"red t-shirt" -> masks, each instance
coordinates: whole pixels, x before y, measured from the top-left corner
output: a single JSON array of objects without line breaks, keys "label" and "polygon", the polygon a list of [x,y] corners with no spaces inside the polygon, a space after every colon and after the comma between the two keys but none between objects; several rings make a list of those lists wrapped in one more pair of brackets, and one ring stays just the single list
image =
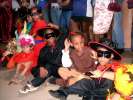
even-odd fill
[{"label": "red t-shirt", "polygon": [[39,20],[35,21],[31,29],[30,34],[33,35],[34,33],[35,37],[36,35],[35,40],[43,40],[43,38],[37,35],[37,31],[40,29],[44,28],[48,25],[47,24],[45,20]]}]

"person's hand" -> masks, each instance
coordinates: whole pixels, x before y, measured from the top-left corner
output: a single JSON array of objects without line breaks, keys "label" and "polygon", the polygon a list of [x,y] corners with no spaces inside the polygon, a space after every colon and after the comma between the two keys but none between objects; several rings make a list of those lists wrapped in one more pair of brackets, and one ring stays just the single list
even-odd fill
[{"label": "person's hand", "polygon": [[6,50],[3,54],[3,58],[4,57],[8,55],[12,53],[11,52],[7,50],[7,52]]},{"label": "person's hand", "polygon": [[51,23],[48,23],[48,26],[56,29],[59,29],[59,26],[55,24]]},{"label": "person's hand", "polygon": [[102,72],[99,70],[94,70],[96,71],[91,71],[91,73],[94,74],[89,77],[96,78],[102,77]]},{"label": "person's hand", "polygon": [[42,78],[47,77],[45,76],[49,73],[48,72],[44,67],[40,67],[40,77]]},{"label": "person's hand", "polygon": [[91,77],[83,74],[80,74],[78,77],[79,81],[80,80],[84,78],[87,79],[91,79]]},{"label": "person's hand", "polygon": [[86,77],[84,76],[86,75],[82,75],[82,74],[78,76],[79,81],[80,80]]},{"label": "person's hand", "polygon": [[63,50],[68,51],[71,45],[70,41],[67,39],[66,38],[64,42],[65,48],[65,49]]},{"label": "person's hand", "polygon": [[96,59],[97,59],[97,52],[93,50],[91,50],[91,54],[92,52],[91,57],[91,58]]}]

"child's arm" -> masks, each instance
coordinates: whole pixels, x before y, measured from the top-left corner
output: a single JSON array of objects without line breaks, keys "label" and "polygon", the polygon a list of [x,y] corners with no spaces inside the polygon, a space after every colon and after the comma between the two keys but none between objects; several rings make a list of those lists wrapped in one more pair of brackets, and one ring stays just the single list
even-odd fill
[{"label": "child's arm", "polygon": [[101,76],[104,78],[111,79],[109,80],[114,80],[114,72],[109,71],[105,71],[107,72],[103,72],[105,73]]},{"label": "child's arm", "polygon": [[64,42],[65,47],[63,51],[62,49],[62,63],[63,67],[71,67],[72,63],[69,53],[70,42],[69,42],[67,38]]},{"label": "child's arm", "polygon": [[106,78],[112,80],[114,80],[114,72],[108,71],[103,72],[99,70],[94,70],[96,71],[91,71],[92,74],[94,74],[90,77],[97,78],[101,78],[99,77],[103,78]]},{"label": "child's arm", "polygon": [[1,57],[2,62],[5,58],[7,56],[10,54],[11,54],[11,52],[7,50],[3,53],[2,59]]},{"label": "child's arm", "polygon": [[72,62],[69,55],[69,51],[62,50],[62,54],[63,52],[62,57],[62,63],[63,67],[71,67],[72,63]]}]

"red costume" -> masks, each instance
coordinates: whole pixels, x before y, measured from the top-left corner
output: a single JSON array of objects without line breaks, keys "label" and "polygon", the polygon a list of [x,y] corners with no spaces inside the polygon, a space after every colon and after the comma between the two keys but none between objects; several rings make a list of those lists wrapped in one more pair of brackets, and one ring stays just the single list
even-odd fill
[{"label": "red costume", "polygon": [[45,28],[47,26],[47,22],[46,24],[45,20],[39,20],[35,21],[31,29],[30,34],[33,35],[34,33],[35,39],[36,40],[43,40],[44,38],[37,35],[37,31],[40,29]]},{"label": "red costume", "polygon": [[[34,47],[32,52],[28,53],[23,53],[25,52],[18,53],[13,56],[8,63],[7,67],[8,69],[12,69],[15,68],[15,64],[20,63],[22,63],[30,61],[32,62],[31,69],[30,67],[29,72],[32,68],[37,66],[37,64],[39,53],[42,47],[43,47],[48,43],[44,42],[42,43],[36,44]],[[21,69],[23,69],[24,66],[23,65]]]}]

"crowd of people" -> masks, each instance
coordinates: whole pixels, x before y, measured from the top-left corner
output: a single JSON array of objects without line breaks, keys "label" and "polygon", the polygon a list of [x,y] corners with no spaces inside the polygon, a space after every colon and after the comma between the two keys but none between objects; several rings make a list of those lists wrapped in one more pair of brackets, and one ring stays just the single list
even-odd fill
[{"label": "crowd of people", "polygon": [[[131,40],[130,38],[127,46],[124,37],[124,32],[126,32],[131,39],[132,28],[132,23],[129,23],[124,20],[125,25],[127,25],[126,28],[122,28],[121,22],[122,24],[121,14],[123,13],[124,17],[128,16],[128,20],[133,21],[133,4],[132,0],[118,0],[119,2],[108,0],[20,0],[12,0],[12,6],[13,16],[12,25],[8,30],[13,33],[9,35],[11,39],[4,38],[4,43],[6,39],[8,41],[6,49],[2,51],[1,56],[0,62],[2,66],[7,66],[7,70],[17,69],[13,77],[9,82],[9,85],[15,84],[19,84],[24,81],[27,81],[25,85],[18,91],[23,94],[25,94],[39,89],[39,87],[49,79],[50,84],[55,84],[60,86],[60,88],[56,90],[49,90],[49,94],[54,97],[62,100],[66,100],[69,94],[77,94],[82,96],[83,100],[106,100],[106,98],[109,100],[130,100],[133,93],[133,70],[128,70],[127,66],[121,63],[122,57],[120,53],[124,50],[131,51]],[[129,80],[130,88],[127,94],[122,90],[115,86],[118,86],[116,81],[117,71],[121,68],[123,68],[123,73],[125,72],[128,78],[126,81]],[[29,80],[29,75],[33,75],[33,79]],[[0,5],[0,6],[5,5],[8,1],[6,2]],[[126,9],[129,12],[124,15]],[[4,33],[0,34],[4,37],[5,35]],[[124,9],[122,12],[122,4]],[[113,93],[110,97],[109,93]],[[0,8],[2,12],[4,10]],[[127,84],[126,82],[121,84]],[[114,22],[112,24],[113,18]],[[118,77],[123,77],[122,75]],[[128,30],[126,29],[128,26]]]}]

